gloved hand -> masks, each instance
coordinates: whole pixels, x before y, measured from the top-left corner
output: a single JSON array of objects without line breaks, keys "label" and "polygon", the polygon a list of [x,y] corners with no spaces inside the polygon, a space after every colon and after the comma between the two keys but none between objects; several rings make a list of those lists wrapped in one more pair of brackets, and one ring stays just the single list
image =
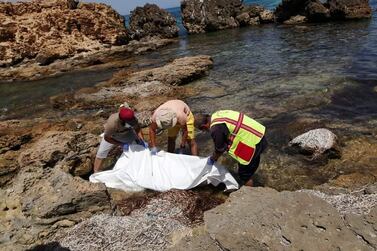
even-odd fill
[{"label": "gloved hand", "polygon": [[215,162],[216,161],[211,158],[213,157],[209,157],[207,161],[207,165],[211,166],[214,165]]},{"label": "gloved hand", "polygon": [[141,141],[140,144],[141,145],[146,149],[148,148],[148,143],[145,141]]},{"label": "gloved hand", "polygon": [[152,155],[156,155],[158,151],[157,147],[152,147],[151,149],[151,153]]},{"label": "gloved hand", "polygon": [[126,143],[125,145],[124,143],[122,147],[124,152],[128,152],[129,150],[129,144]]}]

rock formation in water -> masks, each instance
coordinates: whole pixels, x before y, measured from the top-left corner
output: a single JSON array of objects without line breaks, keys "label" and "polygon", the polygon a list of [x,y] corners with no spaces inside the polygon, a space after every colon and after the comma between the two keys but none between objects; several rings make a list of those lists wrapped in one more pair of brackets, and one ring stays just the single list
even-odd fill
[{"label": "rock formation in water", "polygon": [[0,30],[0,66],[5,67],[11,66],[29,60],[34,60],[41,65],[46,65],[58,59],[70,57],[78,53],[98,51],[112,45],[122,45],[127,43],[129,39],[127,31],[124,24],[124,18],[116,12],[109,6],[103,4],[85,3],[79,3],[73,0],[52,0],[48,1],[40,0],[35,0],[30,2],[24,2],[12,3],[6,2],[0,3],[0,19],[2,23]]},{"label": "rock formation in water", "polygon": [[282,23],[288,21],[289,24],[297,23],[291,17],[301,16],[306,17],[307,22],[320,22],[334,20],[345,20],[352,19],[371,18],[372,11],[368,0],[329,0],[324,3],[318,0],[283,0],[281,4],[276,8],[275,13],[276,18],[277,22]]},{"label": "rock formation in water", "polygon": [[329,130],[324,128],[317,129],[311,130],[303,134],[298,136],[289,142],[289,146],[296,149],[300,152],[306,154],[312,155],[314,159],[316,157],[322,154],[327,153],[333,156],[339,156],[339,153],[337,140],[337,136]]},{"label": "rock formation in water", "polygon": [[129,26],[130,31],[130,35],[132,39],[140,39],[144,37],[158,36],[162,38],[173,38],[178,36],[179,29],[177,25],[176,20],[173,15],[154,4],[147,4],[143,7],[138,7],[131,12]]},{"label": "rock formation in water", "polygon": [[189,33],[200,33],[238,27],[239,25],[236,19],[236,17],[239,12],[242,5],[242,1],[238,0],[185,0],[181,2],[182,21],[185,27]]},{"label": "rock formation in water", "polygon": [[238,22],[240,26],[255,25],[257,25],[263,23],[270,23],[274,22],[274,16],[273,12],[270,11],[265,9],[264,7],[256,5],[243,5],[240,10],[240,11],[236,17],[236,19]]}]

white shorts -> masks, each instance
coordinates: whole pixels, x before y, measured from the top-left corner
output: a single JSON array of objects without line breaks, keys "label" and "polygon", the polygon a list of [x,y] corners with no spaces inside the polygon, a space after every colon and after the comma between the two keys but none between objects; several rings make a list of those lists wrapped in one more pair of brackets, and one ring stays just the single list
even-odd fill
[{"label": "white shorts", "polygon": [[97,158],[104,159],[107,157],[111,149],[112,149],[116,146],[115,145],[108,142],[102,136],[102,139],[98,150],[96,156]]}]

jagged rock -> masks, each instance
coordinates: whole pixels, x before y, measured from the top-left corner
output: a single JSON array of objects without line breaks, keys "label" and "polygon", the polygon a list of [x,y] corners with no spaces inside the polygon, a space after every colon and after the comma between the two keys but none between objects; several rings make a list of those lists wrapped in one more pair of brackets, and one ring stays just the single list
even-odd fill
[{"label": "jagged rock", "polygon": [[299,151],[305,154],[310,154],[315,157],[320,155],[328,151],[332,150],[336,153],[338,153],[337,146],[337,139],[336,135],[329,130],[324,128],[317,129],[311,130],[295,138],[289,142],[289,146],[294,148],[298,148]]},{"label": "jagged rock", "polygon": [[369,4],[369,0],[328,0],[328,3],[330,7],[330,11],[331,15],[334,19],[353,19],[370,18],[372,14],[372,10]]},{"label": "jagged rock", "polygon": [[70,175],[65,173],[57,167],[48,172],[44,172],[42,176],[38,179],[33,181],[33,184],[31,188],[26,188],[26,191],[22,195],[21,204],[23,213],[27,216],[33,216],[41,218],[50,218],[63,216],[77,213],[83,211],[101,211],[105,209],[109,209],[109,199],[107,195],[105,186],[102,184],[94,184],[79,178],[74,178]]},{"label": "jagged rock", "polygon": [[261,23],[273,23],[275,20],[275,16],[273,12],[269,10],[263,10],[263,11],[259,13],[259,16]]},{"label": "jagged rock", "polygon": [[[205,213],[205,231],[202,235],[209,234],[210,238],[215,240],[220,250],[338,250],[375,250],[372,246],[358,236],[348,225],[334,207],[316,196],[300,192],[280,192],[267,188],[252,188],[244,187],[231,194],[227,202]],[[179,250],[189,250],[194,244],[186,241],[187,245]],[[200,240],[197,235],[195,240]],[[212,244],[212,249],[216,250]]]},{"label": "jagged rock", "polygon": [[276,8],[275,12],[276,18],[278,22],[283,23],[288,20],[295,16],[305,16],[309,22],[321,22],[331,20],[341,20],[350,19],[371,18],[371,8],[368,0],[329,0],[325,3],[318,0],[283,0],[281,4]]},{"label": "jagged rock", "polygon": [[274,15],[272,11],[267,10],[263,7],[258,5],[253,5],[247,6],[249,5],[243,5],[239,13],[236,17],[236,19],[238,22],[240,26],[253,25],[257,25],[261,23],[270,23],[274,21]]},{"label": "jagged rock", "polygon": [[206,32],[238,27],[239,25],[236,19],[242,5],[242,1],[238,0],[185,0],[181,2],[181,8],[183,24],[189,33],[202,33]]},{"label": "jagged rock", "polygon": [[310,1],[306,6],[305,10],[308,21],[313,22],[319,22],[328,21],[330,17],[330,13],[329,9],[324,6],[320,1]]},{"label": "jagged rock", "polygon": [[130,31],[132,39],[140,39],[144,37],[151,36],[159,36],[163,38],[172,38],[178,36],[179,29],[177,25],[176,20],[169,12],[160,8],[154,4],[147,4],[143,7],[138,7],[133,11],[131,12],[130,19]]},{"label": "jagged rock", "polygon": [[0,30],[0,40],[2,43],[2,48],[0,62],[0,66],[5,67],[14,65],[24,61],[31,60],[37,57],[39,62],[43,65],[51,63],[56,59],[69,57],[82,52],[94,52],[106,47],[106,45],[119,45],[126,44],[128,40],[128,35],[124,25],[124,18],[108,6],[103,4],[85,3],[81,3],[77,6],[77,1],[71,0],[51,0],[47,1],[35,0],[28,2],[20,2],[14,3],[4,2],[0,3],[0,19],[2,22],[2,26]]},{"label": "jagged rock", "polygon": [[55,167],[53,166],[59,167],[66,172],[78,176],[82,176],[91,172],[94,158],[99,142],[98,136],[79,132],[67,132],[47,132],[44,136],[23,152],[21,154],[18,161],[21,168],[27,166],[44,167],[42,168]]},{"label": "jagged rock", "polygon": [[298,16],[293,16],[289,19],[283,22],[285,23],[283,24],[292,25],[304,23],[308,20],[307,19],[305,16],[297,15]]}]

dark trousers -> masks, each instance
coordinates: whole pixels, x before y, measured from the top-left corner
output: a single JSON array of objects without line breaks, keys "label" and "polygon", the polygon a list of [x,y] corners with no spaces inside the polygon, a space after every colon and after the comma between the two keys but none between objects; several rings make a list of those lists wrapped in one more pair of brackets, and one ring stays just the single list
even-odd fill
[{"label": "dark trousers", "polygon": [[260,161],[260,157],[267,147],[268,144],[265,135],[261,140],[256,146],[255,153],[250,163],[247,165],[238,164],[239,169],[238,170],[239,177],[242,182],[246,183],[252,176],[256,171],[259,166]]}]

